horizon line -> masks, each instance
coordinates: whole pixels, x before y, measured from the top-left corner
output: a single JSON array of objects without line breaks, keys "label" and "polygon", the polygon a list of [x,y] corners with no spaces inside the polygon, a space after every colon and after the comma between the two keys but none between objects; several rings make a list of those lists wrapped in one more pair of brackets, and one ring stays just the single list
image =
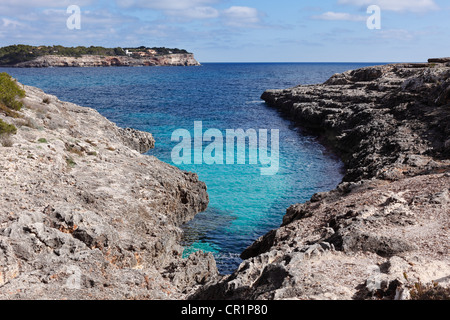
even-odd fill
[{"label": "horizon line", "polygon": [[403,63],[429,63],[426,61],[372,61],[202,61],[204,62],[200,61],[198,62],[202,64],[211,63],[215,63],[230,64],[234,63],[239,64],[252,63],[256,64],[257,63],[273,63],[271,64],[278,63],[287,63],[285,64],[294,63],[340,63],[344,64],[361,63],[378,63],[386,64]]}]

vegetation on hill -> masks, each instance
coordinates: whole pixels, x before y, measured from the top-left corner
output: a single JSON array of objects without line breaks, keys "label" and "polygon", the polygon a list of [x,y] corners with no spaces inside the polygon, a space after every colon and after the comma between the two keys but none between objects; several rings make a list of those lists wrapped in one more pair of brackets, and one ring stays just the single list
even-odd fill
[{"label": "vegetation on hill", "polygon": [[189,53],[189,52],[183,49],[174,48],[156,47],[148,48],[150,47],[140,46],[142,47],[130,48],[124,48],[124,50],[128,50],[130,52],[143,52],[149,50],[154,50],[157,54],[158,55],[177,54],[184,54]]},{"label": "vegetation on hill", "polygon": [[132,52],[137,52],[149,50],[154,50],[158,56],[172,53],[188,53],[186,50],[177,48],[173,49],[162,47],[156,47],[150,48],[143,46],[135,48],[123,48],[119,47],[113,48],[106,48],[98,46],[94,46],[86,47],[82,46],[74,47],[66,47],[58,45],[50,46],[44,46],[16,45],[9,46],[0,48],[0,65],[13,65],[22,62],[30,61],[40,56],[49,55],[54,55],[74,57],[80,57],[83,55],[119,56],[125,56],[126,54],[125,50]]},{"label": "vegetation on hill", "polygon": [[13,125],[5,122],[1,119],[0,120],[0,136],[7,134],[14,134],[17,132],[17,128]]}]

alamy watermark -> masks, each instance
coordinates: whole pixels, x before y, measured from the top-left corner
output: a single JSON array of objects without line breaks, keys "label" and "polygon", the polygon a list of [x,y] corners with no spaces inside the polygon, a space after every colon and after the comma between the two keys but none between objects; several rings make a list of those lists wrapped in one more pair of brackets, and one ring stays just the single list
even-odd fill
[{"label": "alamy watermark", "polygon": [[[65,12],[70,15],[66,21],[66,25],[69,30],[75,30],[73,29],[81,30],[81,8],[77,5],[70,5]],[[377,29],[381,29],[381,8],[377,5],[370,5],[367,9],[367,14],[370,14],[366,21],[366,25],[368,29],[372,30]]]},{"label": "alamy watermark", "polygon": [[69,276],[66,281],[65,286],[66,287],[70,289],[78,289],[78,291],[81,287],[81,278],[82,274],[81,270],[78,266],[72,265],[70,265],[66,267],[66,271]]},{"label": "alamy watermark", "polygon": [[66,9],[67,14],[71,14],[68,18],[66,22],[66,25],[69,30],[73,30],[75,29],[80,30],[81,28],[81,10],[79,6],[75,5],[71,5]]},{"label": "alamy watermark", "polygon": [[381,289],[381,272],[380,267],[376,265],[373,265],[368,267],[367,271],[369,276],[366,281],[366,287],[370,292],[374,292]]},{"label": "alamy watermark", "polygon": [[366,22],[367,28],[370,30],[379,29],[377,30],[381,29],[381,8],[376,5],[372,5],[367,8],[367,14],[372,14],[368,18]]},{"label": "alamy watermark", "polygon": [[[269,130],[265,129],[256,130],[252,129],[245,130],[241,129],[226,129],[224,134],[218,129],[209,129],[203,132],[203,125],[202,121],[194,121],[194,137],[192,138],[190,131],[183,129],[177,129],[172,134],[171,140],[174,142],[179,142],[172,150],[171,154],[172,162],[177,165],[186,164],[204,164],[211,165],[216,164],[220,165],[224,164],[231,165],[238,164],[263,165],[260,169],[262,175],[275,175],[279,169],[279,129],[270,129],[270,155],[268,142],[269,138]],[[208,144],[203,148],[204,142]]]}]

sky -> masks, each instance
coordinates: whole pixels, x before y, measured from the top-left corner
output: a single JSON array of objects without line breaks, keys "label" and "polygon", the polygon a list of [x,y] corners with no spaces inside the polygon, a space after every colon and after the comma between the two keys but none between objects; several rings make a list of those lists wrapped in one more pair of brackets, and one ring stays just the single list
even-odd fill
[{"label": "sky", "polygon": [[[443,0],[282,0],[273,1],[263,0],[102,0],[0,0],[0,47],[15,44],[44,45],[126,47],[140,46],[182,48],[194,53],[199,62],[420,62],[432,57],[450,57],[450,2]],[[368,29],[367,20],[372,14],[366,10],[373,4],[380,8],[380,29]],[[77,5],[80,9],[80,29],[68,29],[67,22],[73,12],[66,12],[70,5]]]}]

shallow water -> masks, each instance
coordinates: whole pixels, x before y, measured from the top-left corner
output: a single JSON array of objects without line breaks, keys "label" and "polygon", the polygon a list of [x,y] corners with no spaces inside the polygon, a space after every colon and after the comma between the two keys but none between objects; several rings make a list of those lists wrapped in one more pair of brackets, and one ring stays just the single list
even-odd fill
[{"label": "shallow water", "polygon": [[208,209],[184,226],[185,234],[183,241],[186,255],[197,250],[214,252],[221,273],[230,273],[240,264],[239,254],[258,237],[279,226],[287,208],[292,204],[307,201],[314,193],[332,189],[342,180],[342,163],[312,137],[306,135],[288,119],[259,99],[264,90],[286,88],[301,84],[322,83],[335,73],[366,66],[370,64],[354,64],[330,63],[256,64],[205,64],[201,67],[83,68],[16,69],[10,68],[0,68],[0,72],[6,71],[22,83],[38,87],[67,101],[97,109],[102,114],[119,125],[151,132],[156,140],[156,147],[148,153],[172,165],[171,152],[177,142],[171,141],[172,132],[177,129],[188,129],[193,135],[194,121],[202,121],[204,131],[215,127],[225,134],[225,129],[278,129],[280,137],[279,144],[279,172],[272,176],[260,175],[261,164],[252,165],[248,164],[178,165],[182,169],[198,173],[200,179],[207,183],[210,202]]}]

